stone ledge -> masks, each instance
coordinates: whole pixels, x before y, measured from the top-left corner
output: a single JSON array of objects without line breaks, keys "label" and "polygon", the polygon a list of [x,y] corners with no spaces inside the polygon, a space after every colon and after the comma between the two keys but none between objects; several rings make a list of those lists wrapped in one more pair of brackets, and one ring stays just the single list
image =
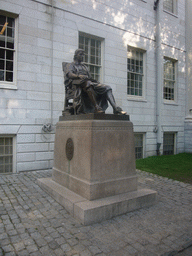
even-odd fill
[{"label": "stone ledge", "polygon": [[59,121],[70,121],[87,120],[118,120],[129,121],[129,115],[125,115],[111,114],[101,114],[95,113],[91,113],[89,114],[72,115],[67,115],[61,116],[59,117]]},{"label": "stone ledge", "polygon": [[109,180],[97,181],[89,181],[83,180],[73,176],[68,173],[67,173],[60,171],[53,167],[53,171],[52,178],[55,182],[78,194],[82,196],[88,200],[93,200],[101,198],[128,192],[135,191],[137,188],[137,176],[135,175],[129,176],[125,176],[121,178],[117,178]]},{"label": "stone ledge", "polygon": [[75,218],[79,220],[83,225],[88,225],[106,220],[119,215],[145,207],[155,204],[157,192],[149,189],[142,189],[131,192],[121,194],[91,201],[84,198],[64,187],[53,181],[52,178],[43,178],[38,180],[38,184],[45,190],[71,214]]}]

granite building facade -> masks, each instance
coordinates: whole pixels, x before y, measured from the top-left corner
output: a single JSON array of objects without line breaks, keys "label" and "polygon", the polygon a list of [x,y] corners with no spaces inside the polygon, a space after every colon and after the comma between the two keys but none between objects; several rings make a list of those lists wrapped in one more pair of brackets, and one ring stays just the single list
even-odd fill
[{"label": "granite building facade", "polygon": [[[93,77],[112,87],[118,105],[127,111],[134,126],[136,151],[137,158],[160,154],[174,154],[182,152],[192,152],[192,77],[191,66],[192,62],[191,53],[192,49],[191,42],[192,27],[188,21],[192,12],[192,5],[190,1],[180,0],[167,0],[161,1],[145,0],[22,0],[1,0],[0,21],[0,115],[0,172],[19,172],[29,170],[47,169],[52,168],[53,162],[54,140],[54,129],[59,117],[62,113],[64,101],[64,93],[62,61],[72,62],[74,51],[78,48],[83,48],[86,52],[85,61],[89,67]],[[113,109],[109,108],[106,113],[111,113]]]}]

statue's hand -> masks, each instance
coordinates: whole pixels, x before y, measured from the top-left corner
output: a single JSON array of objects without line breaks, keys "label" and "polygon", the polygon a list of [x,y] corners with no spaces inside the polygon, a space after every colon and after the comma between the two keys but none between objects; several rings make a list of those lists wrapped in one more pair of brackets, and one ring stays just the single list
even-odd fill
[{"label": "statue's hand", "polygon": [[79,75],[78,77],[83,80],[88,78],[88,76],[86,75]]}]

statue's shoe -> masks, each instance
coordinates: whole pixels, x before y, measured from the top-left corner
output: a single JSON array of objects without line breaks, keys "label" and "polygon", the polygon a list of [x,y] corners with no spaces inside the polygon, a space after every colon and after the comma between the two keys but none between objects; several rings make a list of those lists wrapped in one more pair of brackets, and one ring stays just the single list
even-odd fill
[{"label": "statue's shoe", "polygon": [[105,113],[101,107],[97,106],[96,105],[94,113]]},{"label": "statue's shoe", "polygon": [[128,113],[124,111],[119,107],[118,107],[114,110],[114,114],[126,115]]}]

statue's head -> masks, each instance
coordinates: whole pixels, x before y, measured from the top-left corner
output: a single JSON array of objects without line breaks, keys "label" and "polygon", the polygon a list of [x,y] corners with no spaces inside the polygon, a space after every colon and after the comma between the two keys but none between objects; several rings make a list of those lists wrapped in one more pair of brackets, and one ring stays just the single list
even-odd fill
[{"label": "statue's head", "polygon": [[79,55],[80,54],[84,55],[85,51],[82,49],[77,49],[74,54],[74,61],[76,61]]}]

